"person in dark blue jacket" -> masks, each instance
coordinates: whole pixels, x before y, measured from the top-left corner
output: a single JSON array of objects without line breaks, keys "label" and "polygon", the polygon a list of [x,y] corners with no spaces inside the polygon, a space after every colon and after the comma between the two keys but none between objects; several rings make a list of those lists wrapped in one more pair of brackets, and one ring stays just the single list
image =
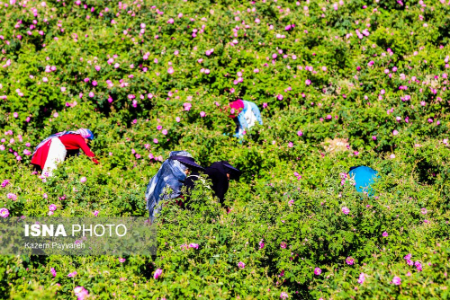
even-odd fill
[{"label": "person in dark blue jacket", "polygon": [[[227,161],[218,161],[205,168],[204,172],[207,178],[211,179],[212,183],[212,189],[222,205],[224,205],[225,195],[229,188],[229,180],[231,179],[238,180],[242,173],[241,171],[233,166]],[[186,186],[189,191],[193,189],[195,185],[195,182],[199,179],[199,175],[198,171],[192,173],[192,175],[187,178],[184,185]]]}]

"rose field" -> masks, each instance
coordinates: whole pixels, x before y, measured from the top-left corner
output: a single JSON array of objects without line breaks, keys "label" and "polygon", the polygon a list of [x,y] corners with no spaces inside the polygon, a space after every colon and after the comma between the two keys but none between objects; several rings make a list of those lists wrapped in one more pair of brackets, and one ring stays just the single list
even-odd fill
[{"label": "rose field", "polygon": [[[209,182],[200,182],[193,190],[188,209],[166,205],[157,224],[158,255],[106,256],[0,255],[0,299],[390,299],[450,299],[450,133],[450,0],[308,0],[304,1],[270,0],[247,1],[227,0],[138,0],[134,1],[54,0],[0,0],[0,208],[4,219],[53,216],[64,217],[148,216],[144,194],[148,183],[172,150],[187,150],[202,167],[225,159],[244,172],[238,181],[231,181],[225,203],[232,211],[227,212],[208,188]],[[35,147],[52,133],[88,127],[96,135],[90,147],[101,163],[97,166],[85,155],[68,158],[51,177],[40,176],[29,163]],[[243,140],[232,137],[236,126],[223,107],[237,99],[252,101],[260,108],[263,123],[248,130]],[[358,192],[345,175],[351,166],[367,165],[380,173],[372,196]]]}]

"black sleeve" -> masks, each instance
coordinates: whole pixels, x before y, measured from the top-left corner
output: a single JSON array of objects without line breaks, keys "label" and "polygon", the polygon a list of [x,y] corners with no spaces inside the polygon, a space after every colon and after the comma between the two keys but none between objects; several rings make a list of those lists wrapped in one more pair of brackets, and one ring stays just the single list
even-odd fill
[{"label": "black sleeve", "polygon": [[228,181],[226,175],[220,173],[218,170],[214,169],[208,169],[204,172],[207,173],[212,182],[212,188],[214,192],[214,193],[219,199],[221,204],[223,204],[226,192],[227,192],[228,188]]}]

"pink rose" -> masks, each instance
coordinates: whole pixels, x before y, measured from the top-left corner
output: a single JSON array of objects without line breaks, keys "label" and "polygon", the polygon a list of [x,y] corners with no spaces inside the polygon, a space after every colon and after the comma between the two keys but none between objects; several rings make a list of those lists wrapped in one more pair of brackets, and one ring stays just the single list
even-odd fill
[{"label": "pink rose", "polygon": [[154,274],[154,278],[155,280],[159,278],[161,275],[163,271],[162,269],[157,269]]},{"label": "pink rose", "polygon": [[192,244],[189,244],[189,248],[191,248],[198,249],[199,247],[199,245],[194,243],[190,243]]}]

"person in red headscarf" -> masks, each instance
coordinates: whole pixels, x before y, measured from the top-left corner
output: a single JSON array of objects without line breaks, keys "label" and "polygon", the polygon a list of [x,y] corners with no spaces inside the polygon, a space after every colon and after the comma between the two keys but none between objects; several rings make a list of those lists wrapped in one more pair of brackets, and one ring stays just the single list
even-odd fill
[{"label": "person in red headscarf", "polygon": [[228,116],[235,121],[236,125],[236,131],[234,136],[238,138],[242,138],[245,134],[246,130],[254,126],[258,122],[261,126],[263,123],[259,109],[254,102],[247,101],[239,99],[234,101],[229,104],[231,114]]}]

